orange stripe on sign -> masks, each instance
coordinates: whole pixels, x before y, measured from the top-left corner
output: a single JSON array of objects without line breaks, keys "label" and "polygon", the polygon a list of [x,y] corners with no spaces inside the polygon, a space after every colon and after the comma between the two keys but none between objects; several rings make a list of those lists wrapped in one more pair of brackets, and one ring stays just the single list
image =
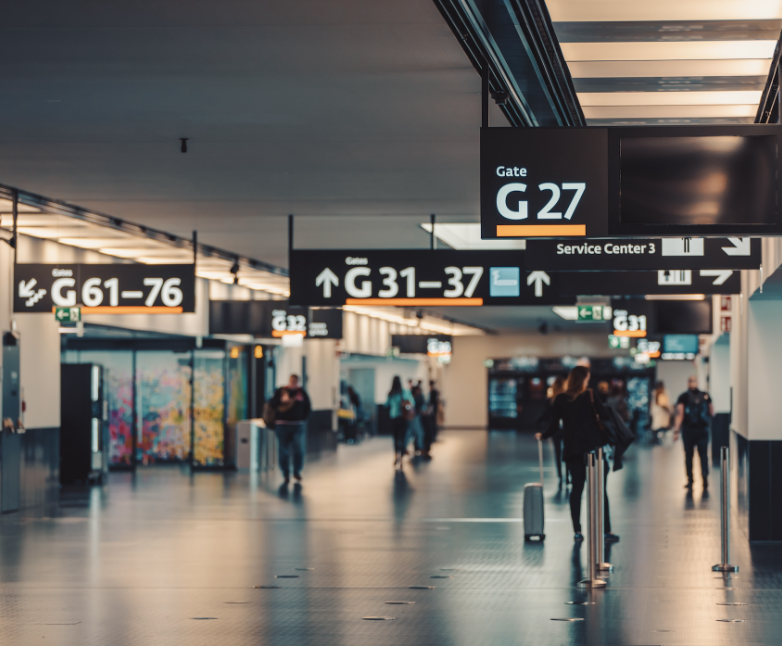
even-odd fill
[{"label": "orange stripe on sign", "polygon": [[282,331],[276,330],[272,330],[272,337],[279,338],[284,336],[295,335],[305,336],[307,334],[302,331],[290,331],[286,330]]},{"label": "orange stripe on sign", "polygon": [[483,306],[483,298],[371,298],[363,299],[349,298],[345,300],[347,305],[386,306]]},{"label": "orange stripe on sign", "polygon": [[86,307],[81,308],[82,313],[87,314],[179,314],[184,312],[181,306],[176,307],[154,306],[150,307],[142,306],[108,306]]},{"label": "orange stripe on sign", "polygon": [[586,225],[580,224],[572,224],[568,225],[497,225],[497,237],[503,237],[581,237],[586,236]]},{"label": "orange stripe on sign", "polygon": [[639,338],[647,336],[647,332],[642,330],[632,331],[626,331],[614,330],[613,333],[614,336],[627,337],[637,337]]}]

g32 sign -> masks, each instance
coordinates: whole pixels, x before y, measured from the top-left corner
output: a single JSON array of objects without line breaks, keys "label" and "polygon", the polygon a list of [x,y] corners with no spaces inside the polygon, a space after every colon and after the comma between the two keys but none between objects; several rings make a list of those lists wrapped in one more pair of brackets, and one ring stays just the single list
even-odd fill
[{"label": "g32 sign", "polygon": [[517,129],[496,128],[481,130],[481,210],[482,238],[594,236],[605,234],[607,142],[605,132],[596,134],[590,130],[568,128],[566,137],[560,129],[521,128]]},{"label": "g32 sign", "polygon": [[14,312],[51,312],[53,307],[72,307],[81,304],[83,313],[121,314],[136,313],[179,313],[195,311],[195,279],[193,265],[157,265],[123,264],[95,265],[81,264],[16,264],[15,269]]}]

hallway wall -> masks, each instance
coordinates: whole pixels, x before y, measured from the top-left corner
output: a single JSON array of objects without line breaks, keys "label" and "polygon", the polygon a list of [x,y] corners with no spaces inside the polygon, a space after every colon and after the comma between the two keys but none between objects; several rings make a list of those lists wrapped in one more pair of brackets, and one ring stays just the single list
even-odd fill
[{"label": "hallway wall", "polygon": [[528,355],[541,357],[570,356],[610,357],[619,354],[608,349],[607,335],[603,333],[580,333],[576,335],[561,333],[553,333],[545,335],[535,334],[467,336],[454,337],[452,362],[444,368],[441,391],[446,403],[445,414],[445,426],[455,428],[484,428],[487,423],[488,397],[488,370],[483,364],[486,359],[501,358]]}]

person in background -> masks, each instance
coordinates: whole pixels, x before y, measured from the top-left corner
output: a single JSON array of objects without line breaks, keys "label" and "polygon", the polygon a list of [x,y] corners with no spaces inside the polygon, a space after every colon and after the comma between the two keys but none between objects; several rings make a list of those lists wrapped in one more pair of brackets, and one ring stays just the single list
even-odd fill
[{"label": "person in background", "polygon": [[436,382],[430,379],[429,384],[430,389],[427,414],[430,421],[430,438],[429,443],[435,443],[439,429],[444,417],[444,412],[439,390],[436,387]]},{"label": "person in background", "polygon": [[311,411],[311,403],[308,394],[299,385],[299,375],[292,374],[287,385],[280,388],[275,392],[270,403],[276,413],[275,426],[275,432],[278,442],[278,451],[279,465],[284,478],[285,486],[290,482],[290,462],[292,457],[294,477],[299,484],[302,479],[301,472],[303,467],[305,423]]},{"label": "person in background", "polygon": [[652,436],[650,439],[652,443],[660,443],[661,437],[671,426],[671,419],[672,409],[669,395],[664,385],[663,381],[658,381],[655,386],[652,395],[650,407],[650,428]]},{"label": "person in background", "polygon": [[423,423],[423,416],[425,412],[426,402],[421,386],[420,382],[412,388],[411,392],[413,399],[415,416],[410,424],[411,433],[413,437],[416,454],[425,458],[429,458],[429,449],[426,445]]},{"label": "person in background", "polygon": [[414,414],[413,396],[409,390],[403,389],[401,380],[398,375],[393,378],[391,389],[388,395],[387,404],[392,431],[395,455],[394,466],[400,471],[402,467],[402,458],[407,452],[406,448],[409,423]]},{"label": "person in background", "polygon": [[613,407],[617,412],[625,423],[629,422],[631,417],[629,411],[626,392],[625,391],[624,384],[615,384],[611,387],[610,394],[603,402],[605,405]]},{"label": "person in background", "polygon": [[[548,389],[547,394],[546,409],[538,420],[538,424],[543,424],[548,427],[554,414],[554,402],[557,396],[564,392],[566,383],[564,377],[558,376]],[[563,481],[562,470],[563,454],[564,432],[561,430],[552,436],[554,447],[558,478],[561,486]],[[565,464],[566,484],[570,484],[570,475]]]},{"label": "person in background", "polygon": [[597,388],[597,395],[603,404],[605,404],[609,396],[610,389],[609,382],[603,380],[598,383]]},{"label": "person in background", "polygon": [[[582,496],[587,477],[585,455],[605,445],[604,435],[596,416],[603,419],[608,418],[608,412],[603,404],[587,386],[590,378],[590,370],[583,366],[576,366],[569,374],[564,392],[554,399],[554,411],[547,430],[543,433],[536,433],[536,439],[546,439],[552,437],[562,429],[564,433],[564,458],[571,474],[573,486],[570,495],[570,507],[575,541],[583,540],[580,521]],[[604,528],[606,541],[615,542],[620,539],[611,530],[608,496],[606,491],[604,503]],[[604,471],[607,477],[609,469],[606,463]]]},{"label": "person in background", "polygon": [[678,440],[681,431],[685,452],[685,464],[688,481],[684,488],[692,489],[694,481],[693,476],[693,459],[696,446],[698,451],[704,490],[708,489],[708,475],[709,471],[707,454],[709,439],[709,426],[710,420],[714,415],[714,408],[709,394],[698,389],[698,381],[696,376],[690,376],[688,380],[688,390],[678,398],[676,408],[676,417],[674,429],[674,441]]}]

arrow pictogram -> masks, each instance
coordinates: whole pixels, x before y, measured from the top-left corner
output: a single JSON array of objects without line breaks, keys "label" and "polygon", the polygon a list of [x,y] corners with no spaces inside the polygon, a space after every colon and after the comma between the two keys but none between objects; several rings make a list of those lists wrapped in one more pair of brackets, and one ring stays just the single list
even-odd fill
[{"label": "arrow pictogram", "polygon": [[540,271],[532,271],[527,278],[527,284],[528,286],[535,282],[535,297],[542,297],[543,293],[543,289],[542,287],[543,283],[550,286],[550,277],[546,272]]},{"label": "arrow pictogram", "polygon": [[316,287],[323,285],[323,292],[324,298],[331,298],[332,294],[332,285],[337,286],[339,285],[339,278],[327,267],[316,277]]},{"label": "arrow pictogram", "polygon": [[713,282],[714,285],[722,285],[732,276],[733,272],[732,270],[701,270],[700,275],[704,277],[715,277],[715,280]]},{"label": "arrow pictogram", "polygon": [[732,247],[722,247],[722,250],[729,256],[751,256],[751,238],[728,237],[728,241],[735,245]]}]

